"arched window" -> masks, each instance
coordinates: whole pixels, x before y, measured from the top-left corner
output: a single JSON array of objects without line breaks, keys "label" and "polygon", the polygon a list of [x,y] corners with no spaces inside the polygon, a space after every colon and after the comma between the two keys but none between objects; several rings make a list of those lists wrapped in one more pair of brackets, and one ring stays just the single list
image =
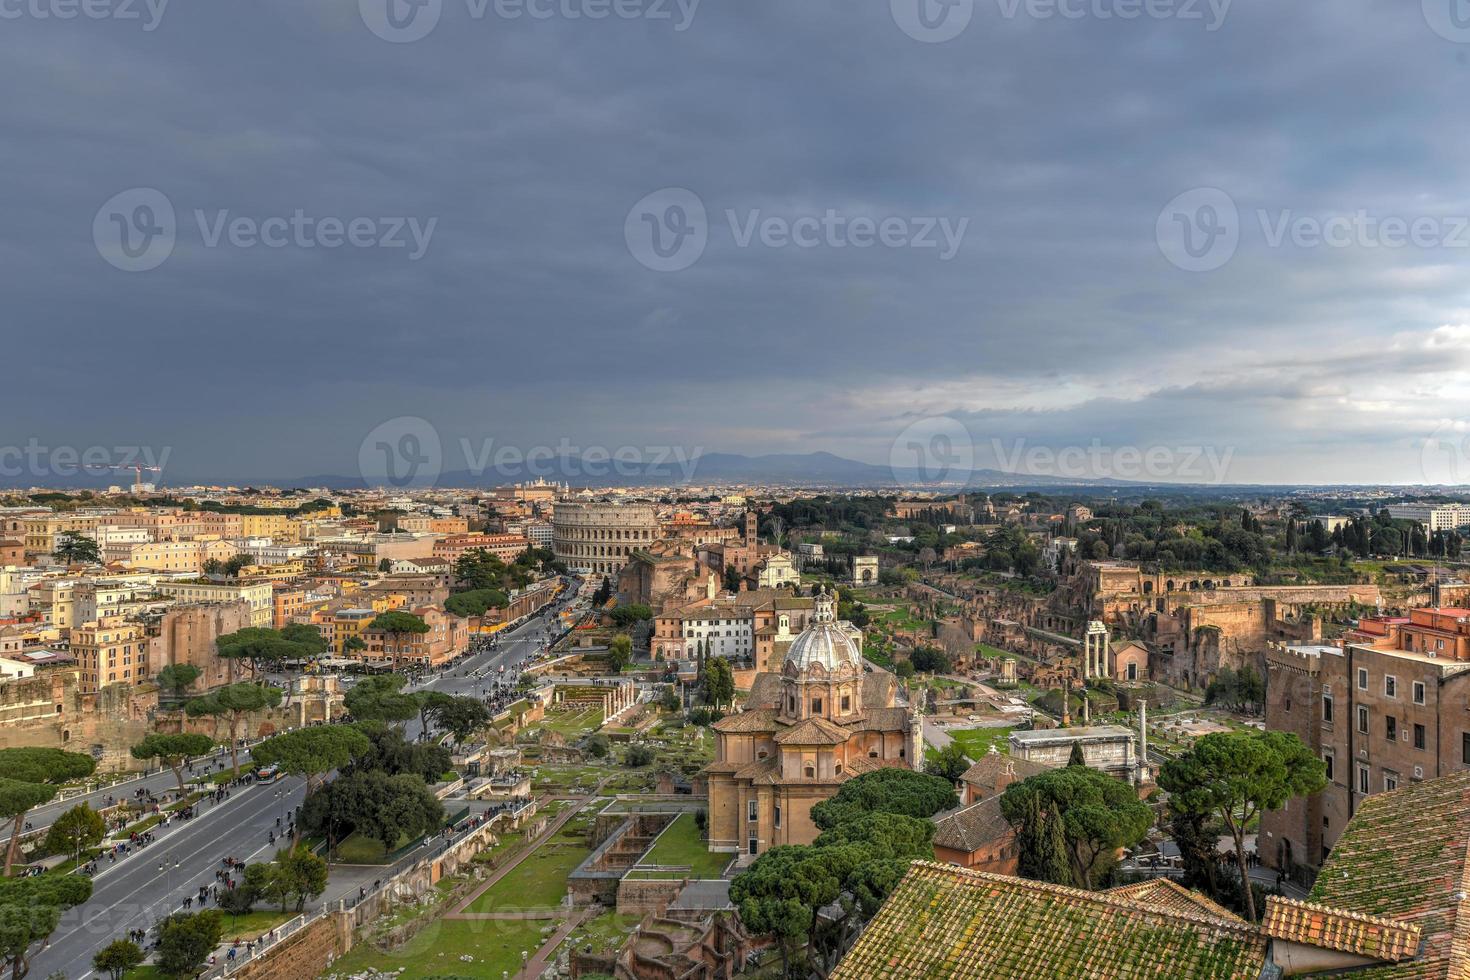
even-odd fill
[{"label": "arched window", "polygon": [[807,764],[804,769],[805,778],[815,778],[816,774],[815,770],[815,766],[811,764]]}]

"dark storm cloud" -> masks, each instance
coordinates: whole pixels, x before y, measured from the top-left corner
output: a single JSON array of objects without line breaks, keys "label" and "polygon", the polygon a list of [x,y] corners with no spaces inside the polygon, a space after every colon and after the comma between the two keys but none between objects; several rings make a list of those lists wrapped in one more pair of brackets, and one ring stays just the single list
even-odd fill
[{"label": "dark storm cloud", "polygon": [[[916,417],[964,417],[978,437],[1062,444],[1194,442],[1236,446],[1248,479],[1415,479],[1416,435],[1463,410],[1465,336],[1436,328],[1468,322],[1454,218],[1469,214],[1463,98],[1470,47],[1435,34],[1417,2],[1226,3],[1219,29],[1182,17],[1103,18],[1128,0],[1070,4],[1081,17],[1006,15],[1010,0],[978,0],[964,33],[941,45],[908,37],[887,3],[624,3],[631,17],[581,18],[598,0],[560,0],[548,18],[502,16],[469,0],[443,0],[438,25],[419,41],[391,44],[368,29],[377,1],[167,5],[153,30],[134,20],[42,17],[65,0],[24,0],[0,19],[0,79],[14,96],[0,109],[6,342],[13,436],[84,445],[123,438],[172,447],[180,478],[351,472],[363,434],[395,414],[432,419],[446,442],[677,444],[749,452],[826,449],[883,462],[894,434]],[[177,243],[156,269],[125,273],[99,256],[92,225],[102,203],[135,187],[161,190],[177,213]],[[1162,208],[1197,187],[1221,188],[1239,211],[1239,246],[1219,269],[1192,273],[1169,264],[1155,236]],[[665,188],[688,188],[707,211],[705,250],[682,271],[652,271],[631,254],[624,228],[636,201]],[[299,211],[308,218],[368,219],[362,246],[232,245],[227,222],[242,217],[252,229]],[[1376,218],[1434,218],[1440,241],[1405,247],[1315,245],[1311,225],[1363,211]],[[857,247],[853,221],[898,219],[901,244]],[[404,248],[380,247],[396,221]],[[1343,441],[1373,448],[1344,461]]]}]

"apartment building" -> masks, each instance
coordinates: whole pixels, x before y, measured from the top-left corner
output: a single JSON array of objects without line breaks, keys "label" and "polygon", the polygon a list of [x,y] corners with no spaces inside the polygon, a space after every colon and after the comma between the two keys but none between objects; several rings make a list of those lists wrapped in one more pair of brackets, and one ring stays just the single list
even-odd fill
[{"label": "apartment building", "polygon": [[1411,520],[1424,524],[1429,532],[1452,530],[1470,526],[1470,507],[1456,503],[1430,505],[1420,504],[1392,504],[1387,507],[1390,517],[1396,520]]},{"label": "apartment building", "polygon": [[72,629],[70,651],[80,669],[80,689],[82,693],[93,693],[105,686],[116,683],[140,684],[147,676],[147,643],[142,625],[127,621],[120,617],[109,617],[100,621],[87,623]]},{"label": "apartment building", "polygon": [[23,522],[25,551],[28,559],[45,558],[54,555],[57,537],[69,533],[93,537],[102,519],[100,514],[69,513],[65,514],[48,514],[25,518]]},{"label": "apartment building", "polygon": [[206,563],[212,560],[226,561],[236,554],[235,545],[223,540],[199,538],[186,540],[160,540],[132,546],[124,563],[130,568],[167,572],[191,574],[201,574]]},{"label": "apartment building", "polygon": [[397,665],[409,665],[436,667],[463,654],[468,648],[467,621],[433,607],[421,607],[410,610],[412,614],[420,617],[430,630],[423,634],[406,634],[395,636],[375,629],[364,629],[361,635],[367,646],[362,656],[369,660],[388,660]]},{"label": "apartment building", "polygon": [[432,557],[454,562],[468,550],[483,550],[502,561],[511,562],[529,547],[530,542],[523,536],[510,534],[459,534],[446,537],[433,544]]},{"label": "apartment building", "polygon": [[1408,617],[1366,620],[1344,637],[1344,646],[1280,646],[1267,651],[1267,729],[1294,732],[1321,757],[1327,768],[1328,787],[1313,797],[1291,799],[1285,808],[1263,816],[1259,848],[1265,864],[1287,871],[1320,867],[1364,798],[1470,767],[1470,610],[1454,608],[1413,609]]},{"label": "apartment building", "polygon": [[188,603],[228,603],[244,601],[251,611],[251,626],[271,627],[274,615],[273,584],[268,582],[235,584],[223,583],[205,583],[184,581],[174,582],[164,581],[156,586],[157,591],[164,596]]}]

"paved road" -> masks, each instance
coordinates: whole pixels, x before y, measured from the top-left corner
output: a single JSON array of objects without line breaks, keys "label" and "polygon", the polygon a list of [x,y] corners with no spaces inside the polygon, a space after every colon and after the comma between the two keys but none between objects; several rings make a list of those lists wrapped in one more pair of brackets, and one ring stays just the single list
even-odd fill
[{"label": "paved road", "polygon": [[[155,843],[115,864],[104,864],[96,878],[93,899],[67,915],[45,949],[33,959],[30,974],[43,977],[55,972],[80,980],[91,973],[91,958],[97,950],[130,929],[149,929],[166,913],[181,909],[182,898],[215,881],[213,874],[227,855],[250,862],[269,859],[275,848],[267,841],[276,819],[292,811],[304,799],[304,779],[288,778],[273,783],[236,788],[226,803],[206,806],[194,820],[177,822],[159,833]],[[454,694],[476,694],[501,677],[513,678],[513,667],[533,657],[539,649],[550,615],[543,615],[503,634],[495,650],[483,649],[461,660],[453,669],[433,676],[414,690],[432,689]],[[319,901],[332,904],[385,874],[386,868],[334,868],[328,890]],[[93,794],[96,798],[129,793],[144,784],[165,789],[174,785],[171,772]],[[33,826],[43,827],[54,817],[52,805],[32,819]],[[418,735],[417,719],[407,724],[409,738]],[[79,799],[68,800],[60,809],[76,805]],[[506,663],[504,676],[497,668]]]}]

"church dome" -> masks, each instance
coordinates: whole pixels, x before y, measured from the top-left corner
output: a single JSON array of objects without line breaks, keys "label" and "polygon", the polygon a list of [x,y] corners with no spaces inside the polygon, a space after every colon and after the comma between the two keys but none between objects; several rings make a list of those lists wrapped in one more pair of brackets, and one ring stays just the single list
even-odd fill
[{"label": "church dome", "polygon": [[811,625],[792,642],[784,658],[784,664],[793,665],[798,671],[804,671],[814,664],[819,664],[830,673],[844,666],[861,666],[862,658],[858,648],[844,631],[836,624],[833,598],[824,591],[817,596],[814,616]]}]

